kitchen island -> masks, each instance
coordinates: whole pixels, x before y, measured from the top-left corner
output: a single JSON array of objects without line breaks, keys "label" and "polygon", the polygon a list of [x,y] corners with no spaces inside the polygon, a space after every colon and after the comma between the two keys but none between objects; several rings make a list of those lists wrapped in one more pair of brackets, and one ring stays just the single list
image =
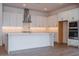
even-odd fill
[{"label": "kitchen island", "polygon": [[11,51],[14,51],[26,49],[35,48],[49,46],[54,46],[54,39],[55,33],[8,33],[8,38],[6,46],[8,48],[6,49],[9,54]]}]

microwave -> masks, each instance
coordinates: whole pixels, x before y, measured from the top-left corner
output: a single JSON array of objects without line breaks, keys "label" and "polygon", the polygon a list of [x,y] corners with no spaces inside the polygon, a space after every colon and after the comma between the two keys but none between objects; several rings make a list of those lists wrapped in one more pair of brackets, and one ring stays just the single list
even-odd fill
[{"label": "microwave", "polygon": [[69,22],[69,27],[78,27],[78,22],[76,21],[72,22]]}]

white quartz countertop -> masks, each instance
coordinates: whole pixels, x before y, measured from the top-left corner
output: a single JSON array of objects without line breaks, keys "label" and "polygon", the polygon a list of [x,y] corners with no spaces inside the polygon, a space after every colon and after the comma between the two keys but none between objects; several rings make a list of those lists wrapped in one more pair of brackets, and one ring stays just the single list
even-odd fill
[{"label": "white quartz countertop", "polygon": [[42,32],[36,33],[35,32],[29,33],[25,33],[22,32],[18,33],[8,33],[8,35],[23,35],[21,36],[26,35],[37,35],[48,34],[54,34],[56,32],[47,33],[49,32],[40,33]]}]

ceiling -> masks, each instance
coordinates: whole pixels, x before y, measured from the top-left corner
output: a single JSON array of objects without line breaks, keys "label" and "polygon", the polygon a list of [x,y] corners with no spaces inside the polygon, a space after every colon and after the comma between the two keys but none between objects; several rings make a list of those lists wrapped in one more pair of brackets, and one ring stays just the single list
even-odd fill
[{"label": "ceiling", "polygon": [[22,8],[26,8],[39,11],[48,12],[56,10],[60,8],[62,8],[73,4],[70,3],[4,3],[4,5],[12,7]]}]

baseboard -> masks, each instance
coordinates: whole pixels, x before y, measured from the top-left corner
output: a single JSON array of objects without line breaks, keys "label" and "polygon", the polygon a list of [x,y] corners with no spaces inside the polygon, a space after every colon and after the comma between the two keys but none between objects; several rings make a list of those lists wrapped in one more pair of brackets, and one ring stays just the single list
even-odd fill
[{"label": "baseboard", "polygon": [[63,44],[67,45],[67,43],[64,43],[54,42],[54,44]]}]

